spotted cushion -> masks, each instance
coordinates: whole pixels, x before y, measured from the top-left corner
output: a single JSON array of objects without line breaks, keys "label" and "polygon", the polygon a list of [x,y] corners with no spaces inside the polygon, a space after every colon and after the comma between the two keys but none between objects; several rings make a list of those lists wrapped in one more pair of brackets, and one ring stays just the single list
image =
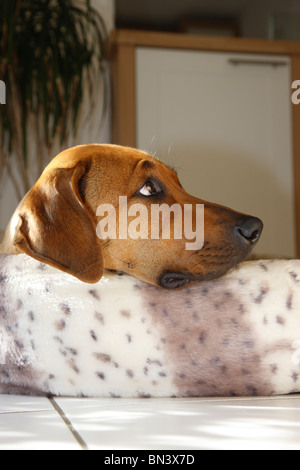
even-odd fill
[{"label": "spotted cushion", "polygon": [[0,255],[0,392],[47,395],[110,397],[227,396],[244,396],[285,394],[300,391],[300,261],[253,261],[244,263],[220,279],[202,283],[177,291],[168,291],[148,285],[131,277],[107,274],[95,285],[87,284],[24,255],[12,256]]}]

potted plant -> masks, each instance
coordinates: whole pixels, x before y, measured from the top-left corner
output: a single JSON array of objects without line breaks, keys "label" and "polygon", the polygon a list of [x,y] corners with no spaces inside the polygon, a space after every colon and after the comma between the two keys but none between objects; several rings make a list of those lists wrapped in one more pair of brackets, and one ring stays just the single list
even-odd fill
[{"label": "potted plant", "polygon": [[0,79],[6,84],[6,104],[0,106],[0,183],[6,173],[11,179],[19,199],[27,192],[46,164],[56,148],[66,147],[77,134],[82,102],[88,88],[91,107],[93,103],[93,93],[100,85],[104,87],[103,110],[105,107],[106,88],[105,75],[105,49],[107,34],[104,22],[100,15],[91,5],[89,0],[6,0],[2,0],[0,7]]}]

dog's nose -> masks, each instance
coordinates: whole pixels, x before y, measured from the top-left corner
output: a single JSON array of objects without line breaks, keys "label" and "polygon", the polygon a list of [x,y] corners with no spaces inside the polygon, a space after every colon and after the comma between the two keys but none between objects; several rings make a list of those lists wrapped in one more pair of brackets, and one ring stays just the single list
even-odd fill
[{"label": "dog's nose", "polygon": [[238,238],[242,241],[251,244],[249,245],[254,245],[259,239],[261,235],[263,229],[263,225],[262,221],[258,218],[254,217],[246,217],[237,224],[235,228],[235,232]]}]

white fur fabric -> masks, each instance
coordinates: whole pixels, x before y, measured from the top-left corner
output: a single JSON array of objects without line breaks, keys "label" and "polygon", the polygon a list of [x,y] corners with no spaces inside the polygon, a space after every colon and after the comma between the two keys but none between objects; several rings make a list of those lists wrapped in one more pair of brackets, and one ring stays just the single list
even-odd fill
[{"label": "white fur fabric", "polygon": [[131,277],[106,274],[98,284],[90,285],[23,255],[13,256],[0,255],[0,393],[109,397],[216,396],[242,396],[286,394],[300,391],[300,261],[254,261],[244,263],[219,280],[201,283],[179,291],[168,291],[150,286]]}]

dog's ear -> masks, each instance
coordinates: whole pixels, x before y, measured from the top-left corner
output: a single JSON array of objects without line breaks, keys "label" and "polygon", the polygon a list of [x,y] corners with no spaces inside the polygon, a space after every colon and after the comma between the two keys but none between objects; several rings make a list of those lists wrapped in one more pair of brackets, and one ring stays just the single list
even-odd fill
[{"label": "dog's ear", "polygon": [[26,254],[38,260],[70,274],[87,283],[95,283],[100,279],[103,273],[103,261],[101,252],[100,241],[97,236],[94,219],[85,204],[80,188],[88,171],[89,165],[87,161],[80,161],[72,168],[57,168],[45,173],[22,201],[18,214],[19,218],[15,228],[13,239],[13,244]]}]

